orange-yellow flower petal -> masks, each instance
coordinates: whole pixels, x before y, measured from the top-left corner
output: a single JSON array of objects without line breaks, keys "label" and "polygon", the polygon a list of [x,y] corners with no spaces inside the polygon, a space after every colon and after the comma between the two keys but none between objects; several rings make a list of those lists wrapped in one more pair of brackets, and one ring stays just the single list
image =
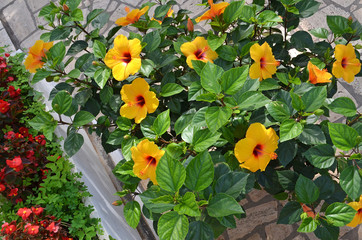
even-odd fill
[{"label": "orange-yellow flower petal", "polygon": [[313,84],[322,83],[326,83],[331,82],[330,78],[333,76],[331,74],[327,72],[327,69],[320,70],[319,68],[310,62],[308,62],[307,69],[308,67],[309,75],[309,81]]},{"label": "orange-yellow flower petal", "polygon": [[257,79],[259,78],[260,82],[264,79],[271,78],[273,74],[275,74],[277,70],[277,66],[279,66],[280,62],[275,60],[275,58],[273,55],[272,50],[268,43],[264,42],[261,46],[257,43],[256,43],[250,48],[250,52],[251,58],[255,61],[250,68],[249,74],[250,78]]},{"label": "orange-yellow flower petal", "polygon": [[340,44],[336,45],[335,50],[335,56],[336,60],[333,64],[332,72],[335,77],[338,78],[343,78],[346,82],[350,83],[355,80],[355,75],[359,73],[361,69],[361,63],[356,57],[355,51],[351,43],[347,44],[349,45],[344,45]]},{"label": "orange-yellow flower petal", "polygon": [[357,211],[357,212],[354,217],[352,221],[348,224],[346,225],[352,227],[356,227],[358,225],[362,223],[362,196],[361,194],[359,202],[351,202],[347,204],[351,206],[351,207]]},{"label": "orange-yellow flower petal", "polygon": [[217,4],[213,4],[213,0],[208,0],[209,6],[210,4],[210,9],[204,13],[204,14],[194,20],[197,22],[197,23],[204,20],[212,20],[216,17],[219,16],[224,13],[225,9],[225,8],[230,4],[226,2],[222,2]]},{"label": "orange-yellow flower petal", "polygon": [[159,161],[165,152],[162,150],[160,150],[154,142],[150,142],[147,138],[139,143],[136,147],[132,147],[131,150],[132,154],[132,158],[134,162],[133,171],[135,175],[142,179],[146,179],[149,178],[154,184],[158,184],[156,178],[156,168]]},{"label": "orange-yellow flower petal", "polygon": [[141,61],[140,54],[142,49],[141,45],[140,40],[136,39],[128,40],[124,35],[120,35],[115,38],[114,43],[114,47],[108,51],[105,57],[104,61],[107,66],[112,69],[112,75],[116,80],[121,81],[138,72],[141,67]]},{"label": "orange-yellow flower petal", "polygon": [[218,57],[218,54],[209,47],[206,39],[202,37],[196,37],[192,42],[188,42],[181,45],[180,49],[182,52],[187,58],[186,62],[190,68],[193,68],[192,64],[192,60],[199,60],[205,62],[211,62]]},{"label": "orange-yellow flower petal", "polygon": [[141,16],[145,14],[149,8],[149,6],[147,6],[141,9],[135,9],[130,12],[128,7],[125,8],[127,13],[126,17],[122,17],[117,19],[115,23],[118,25],[122,26],[126,26],[133,23],[137,22]]},{"label": "orange-yellow flower petal", "polygon": [[278,142],[279,138],[275,132],[273,128],[266,129],[263,124],[257,123],[252,123],[249,128],[244,139],[239,140],[235,146],[234,152],[237,159],[240,163],[240,166],[254,172],[258,170],[264,171],[271,160],[277,158],[275,151],[278,147]]},{"label": "orange-yellow flower petal", "polygon": [[53,46],[53,42],[44,42],[41,40],[37,40],[35,44],[31,47],[29,49],[29,54],[24,63],[26,69],[31,73],[35,73],[37,69],[42,68],[44,64],[45,63],[41,60],[46,57],[46,52]]},{"label": "orange-yellow flower petal", "polygon": [[140,123],[144,119],[145,119],[148,113],[153,113],[157,108],[159,104],[159,100],[156,97],[156,93],[149,91],[149,86],[147,82],[142,78],[137,78],[130,84],[124,85],[121,90],[121,95],[122,99],[125,103],[120,110],[120,115],[127,118],[131,119],[135,119],[135,123]]}]

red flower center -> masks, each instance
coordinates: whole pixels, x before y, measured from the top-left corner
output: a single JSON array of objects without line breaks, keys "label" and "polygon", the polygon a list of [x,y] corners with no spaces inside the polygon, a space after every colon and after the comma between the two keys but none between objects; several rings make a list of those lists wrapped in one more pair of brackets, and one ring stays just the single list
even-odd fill
[{"label": "red flower center", "polygon": [[360,208],[360,210],[359,208],[357,212],[359,212],[356,214],[362,214],[362,208]]},{"label": "red flower center", "polygon": [[136,97],[136,104],[141,107],[143,107],[145,104],[145,100],[143,96],[140,95]]},{"label": "red flower center", "polygon": [[260,60],[260,68],[264,69],[266,65],[266,62],[263,56]]},{"label": "red flower center", "polygon": [[254,149],[253,152],[254,157],[258,158],[260,156],[263,154],[263,146],[261,144],[257,144]]},{"label": "red flower center", "polygon": [[129,52],[125,52],[127,53],[124,53],[122,60],[123,62],[128,64],[132,59],[131,54]]},{"label": "red flower center", "polygon": [[345,68],[347,67],[348,63],[346,58],[343,58],[341,62],[342,67]]},{"label": "red flower center", "polygon": [[145,159],[149,162],[147,163],[154,166],[156,165],[156,159],[154,157],[150,156],[149,156]]}]

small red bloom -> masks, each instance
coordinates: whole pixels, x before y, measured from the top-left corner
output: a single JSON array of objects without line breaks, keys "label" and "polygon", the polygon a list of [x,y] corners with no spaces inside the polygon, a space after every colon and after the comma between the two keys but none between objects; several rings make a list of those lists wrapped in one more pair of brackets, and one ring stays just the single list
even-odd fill
[{"label": "small red bloom", "polygon": [[5,53],[5,57],[9,57],[11,55],[9,53]]},{"label": "small red bloom", "polygon": [[20,127],[19,129],[19,133],[21,133],[24,137],[28,137],[29,133],[29,132],[28,128],[24,127]]},{"label": "small red bloom", "polygon": [[27,227],[28,229],[31,225],[31,223],[27,223],[24,227],[24,231],[25,233],[27,231]]},{"label": "small red bloom", "polygon": [[45,228],[49,225],[48,224],[47,220],[42,220],[41,222],[40,220],[40,225]]},{"label": "small red bloom", "polygon": [[43,212],[44,208],[40,207],[31,207],[32,212],[36,215],[39,215]]},{"label": "small red bloom", "polygon": [[6,102],[7,101],[0,100],[0,112],[4,114],[8,111],[10,107],[10,103]]},{"label": "small red bloom", "polygon": [[22,198],[18,198],[14,201],[17,203],[23,202],[23,199]]},{"label": "small red bloom", "polygon": [[9,86],[8,91],[11,98],[14,98],[20,95],[21,90],[19,87],[16,91],[14,87],[15,86]]},{"label": "small red bloom", "polygon": [[17,213],[18,216],[19,214],[20,218],[21,216],[23,220],[26,220],[30,215],[32,213],[31,209],[24,207],[25,208],[20,208]]},{"label": "small red bloom", "polygon": [[[21,170],[22,169],[22,161],[20,157],[21,156],[17,156],[12,160],[6,160],[7,165],[11,168],[12,168],[17,171],[17,170]],[[20,167],[21,169],[19,169]]]},{"label": "small red bloom", "polygon": [[13,188],[15,189],[11,189],[9,194],[7,195],[10,197],[19,195],[18,194],[18,188]]},{"label": "small red bloom", "polygon": [[14,77],[10,76],[7,78],[8,83],[9,82],[10,82],[14,81]]},{"label": "small red bloom", "polygon": [[30,226],[26,229],[28,234],[33,235],[34,235],[38,234],[39,230],[39,226],[37,225],[32,225]]},{"label": "small red bloom", "polygon": [[45,229],[47,230],[51,232],[57,233],[56,232],[59,230],[59,226],[54,224],[56,223],[54,222],[53,222]]},{"label": "small red bloom", "polygon": [[7,132],[4,136],[5,139],[10,139],[8,140],[13,139],[15,138],[15,133],[12,131],[8,131],[10,132]]},{"label": "small red bloom", "polygon": [[8,228],[5,229],[5,233],[7,234],[11,234],[16,231],[16,226],[13,224],[10,225],[6,227]]},{"label": "small red bloom", "polygon": [[33,136],[30,134],[29,133],[28,140],[31,142],[35,141],[34,140]]},{"label": "small red bloom", "polygon": [[42,145],[45,145],[46,143],[44,135],[40,135],[35,137],[35,141]]},{"label": "small red bloom", "polygon": [[6,188],[4,184],[0,184],[0,192],[3,192]]},{"label": "small red bloom", "polygon": [[15,136],[16,139],[21,139],[25,137],[21,134],[20,133],[16,133]]},{"label": "small red bloom", "polygon": [[2,233],[6,228],[8,225],[9,227],[9,223],[5,222],[2,226],[1,231]]}]

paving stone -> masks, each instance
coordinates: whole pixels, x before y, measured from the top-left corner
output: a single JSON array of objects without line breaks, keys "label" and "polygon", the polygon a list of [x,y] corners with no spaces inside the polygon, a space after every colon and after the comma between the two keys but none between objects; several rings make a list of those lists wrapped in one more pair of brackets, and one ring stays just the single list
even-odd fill
[{"label": "paving stone", "polygon": [[109,5],[107,9],[108,12],[113,12],[116,8],[118,5],[119,4],[115,1],[112,1]]},{"label": "paving stone", "polygon": [[1,0],[0,3],[0,9],[3,9],[6,5],[10,4],[13,0]]},{"label": "paving stone", "polygon": [[353,12],[354,17],[361,23],[362,21],[362,8],[359,8],[359,9]]},{"label": "paving stone", "polygon": [[248,238],[248,240],[258,240],[262,239],[260,235],[257,233]]},{"label": "paving stone", "polygon": [[110,1],[111,0],[93,0],[92,5],[93,3],[93,9],[106,9]]},{"label": "paving stone", "polygon": [[354,1],[355,3],[355,0],[331,0],[334,2],[340,5],[345,8],[349,7]]},{"label": "paving stone", "polygon": [[29,47],[33,46],[38,39],[39,41],[41,34],[44,32],[36,31],[28,37],[22,42],[20,44],[21,48],[25,48],[25,51],[28,51]]},{"label": "paving stone", "polygon": [[36,30],[36,27],[32,18],[31,14],[28,9],[26,5],[24,0],[17,0],[14,4],[10,5],[3,10],[3,12],[5,19],[11,28],[13,32],[19,41],[21,42],[35,30]]},{"label": "paving stone", "polygon": [[356,10],[357,9],[357,5],[352,5],[350,8],[350,12],[352,12]]},{"label": "paving stone", "polygon": [[293,229],[294,228],[290,225],[280,224],[279,224],[274,223],[270,224],[265,227],[265,231],[267,238],[267,240],[281,239],[285,239],[286,237],[292,233]]},{"label": "paving stone", "polygon": [[[4,49],[8,52],[14,51],[16,50],[13,45],[11,40],[8,35],[5,29],[3,27],[0,31],[0,40],[1,46],[8,46]],[[2,24],[1,25],[2,27]]]},{"label": "paving stone", "polygon": [[240,219],[241,220],[236,220],[237,226],[241,226],[234,229],[228,229],[228,233],[231,240],[234,240],[242,238],[253,231],[253,229],[264,223],[267,223],[277,219],[277,205],[276,201],[272,201],[267,203],[257,205],[254,207],[246,209],[246,218]]},{"label": "paving stone", "polygon": [[26,1],[29,7],[32,12],[35,12],[41,9],[41,8],[49,3],[49,0],[28,0]]},{"label": "paving stone", "polygon": [[266,192],[267,191],[261,190],[255,190],[251,191],[248,195],[253,202],[257,202],[264,198],[264,197],[269,196],[271,195]]}]

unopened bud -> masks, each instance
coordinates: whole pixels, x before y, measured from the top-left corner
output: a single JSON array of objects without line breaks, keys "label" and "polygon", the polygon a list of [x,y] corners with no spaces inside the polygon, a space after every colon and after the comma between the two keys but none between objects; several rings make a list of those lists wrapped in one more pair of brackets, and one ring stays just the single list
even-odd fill
[{"label": "unopened bud", "polygon": [[58,76],[54,76],[53,80],[54,82],[58,82],[60,79],[60,77]]},{"label": "unopened bud", "polygon": [[320,116],[320,115],[324,114],[324,110],[320,109],[318,109],[314,111],[314,113],[316,116]]},{"label": "unopened bud", "polygon": [[92,64],[94,66],[99,66],[99,62],[95,61],[93,61]]},{"label": "unopened bud", "polygon": [[119,200],[118,201],[114,201],[112,204],[112,205],[117,206],[124,204],[123,203],[123,201]]},{"label": "unopened bud", "polygon": [[44,26],[43,25],[39,25],[37,26],[40,30],[44,30]]},{"label": "unopened bud", "polygon": [[189,17],[187,23],[187,28],[189,32],[193,32],[194,30],[194,25],[191,19]]},{"label": "unopened bud", "polygon": [[127,140],[131,138],[132,137],[128,134],[127,133],[124,137],[125,140]]},{"label": "unopened bud", "polygon": [[63,4],[63,10],[65,11],[69,11],[69,7],[65,4]]}]

